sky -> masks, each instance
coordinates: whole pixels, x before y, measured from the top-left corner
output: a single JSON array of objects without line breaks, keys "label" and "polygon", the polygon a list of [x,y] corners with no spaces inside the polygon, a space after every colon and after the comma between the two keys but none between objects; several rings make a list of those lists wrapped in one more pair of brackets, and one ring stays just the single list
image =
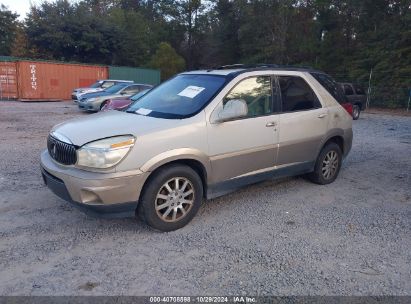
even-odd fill
[{"label": "sky", "polygon": [[28,12],[30,7],[30,3],[36,4],[39,1],[37,0],[0,0],[0,4],[2,4],[9,8],[10,10],[19,14],[20,15],[19,20],[23,20]]}]

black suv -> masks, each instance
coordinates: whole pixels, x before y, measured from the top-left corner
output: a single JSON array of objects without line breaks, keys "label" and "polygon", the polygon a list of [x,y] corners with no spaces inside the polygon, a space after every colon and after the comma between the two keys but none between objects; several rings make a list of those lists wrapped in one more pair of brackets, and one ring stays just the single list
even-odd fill
[{"label": "black suv", "polygon": [[353,106],[353,119],[356,120],[359,118],[360,114],[361,111],[365,109],[366,105],[367,96],[364,89],[359,85],[350,83],[340,83],[348,100]]}]

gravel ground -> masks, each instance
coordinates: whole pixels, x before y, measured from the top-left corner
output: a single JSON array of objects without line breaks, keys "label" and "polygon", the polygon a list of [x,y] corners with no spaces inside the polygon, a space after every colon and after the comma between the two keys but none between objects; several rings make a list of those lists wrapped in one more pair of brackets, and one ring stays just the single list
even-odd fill
[{"label": "gravel ground", "polygon": [[168,233],[154,232],[135,219],[122,219],[108,220],[90,218],[52,194],[42,183],[39,168],[39,153],[46,146],[45,138],[53,125],[73,117],[89,114],[79,113],[73,103],[34,103],[0,102],[0,295],[290,295],[411,295],[411,117],[392,116],[377,114],[363,114],[359,120],[354,122],[354,145],[336,182],[327,186],[314,185],[302,178],[292,178],[265,182],[205,203],[193,221],[183,229]]}]

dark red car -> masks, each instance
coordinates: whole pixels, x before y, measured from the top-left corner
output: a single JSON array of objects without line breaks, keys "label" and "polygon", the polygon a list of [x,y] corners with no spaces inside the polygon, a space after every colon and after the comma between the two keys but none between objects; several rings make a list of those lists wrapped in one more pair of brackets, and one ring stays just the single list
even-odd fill
[{"label": "dark red car", "polygon": [[101,111],[116,110],[122,110],[128,107],[129,105],[137,100],[151,90],[152,86],[147,85],[146,88],[132,96],[125,98],[117,98],[108,100],[105,104],[101,110]]}]

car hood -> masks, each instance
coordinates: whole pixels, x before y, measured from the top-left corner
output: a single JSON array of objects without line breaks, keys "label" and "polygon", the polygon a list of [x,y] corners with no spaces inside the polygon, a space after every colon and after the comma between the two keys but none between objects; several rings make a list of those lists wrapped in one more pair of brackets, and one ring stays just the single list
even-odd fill
[{"label": "car hood", "polygon": [[145,116],[136,114],[117,111],[106,111],[84,117],[78,118],[56,125],[52,130],[52,131],[64,136],[70,140],[75,146],[81,146],[89,142],[104,138],[121,135],[131,134],[137,137],[152,132],[171,128],[183,123],[182,120],[163,119]]}]

